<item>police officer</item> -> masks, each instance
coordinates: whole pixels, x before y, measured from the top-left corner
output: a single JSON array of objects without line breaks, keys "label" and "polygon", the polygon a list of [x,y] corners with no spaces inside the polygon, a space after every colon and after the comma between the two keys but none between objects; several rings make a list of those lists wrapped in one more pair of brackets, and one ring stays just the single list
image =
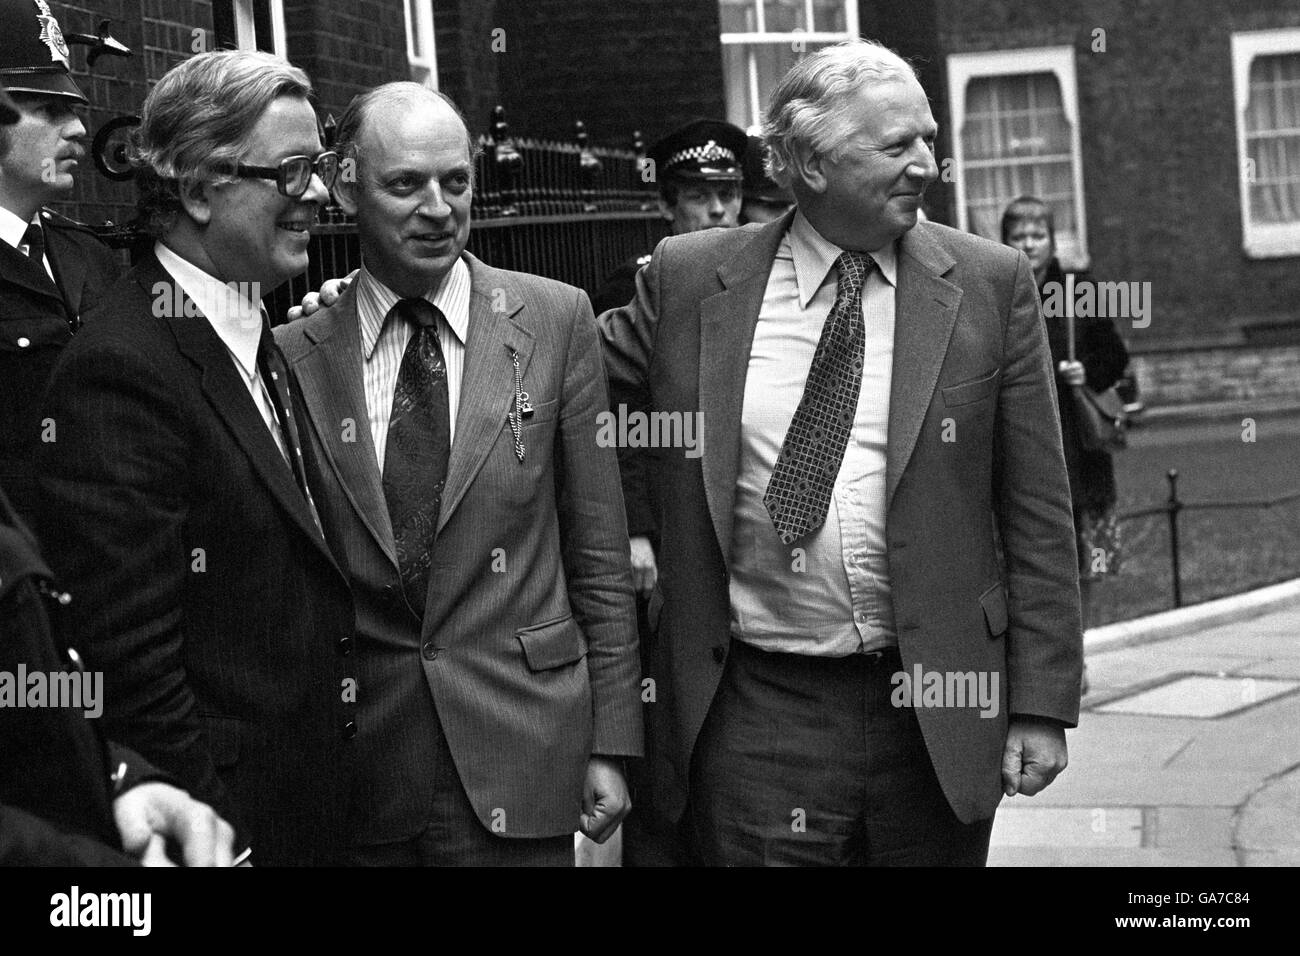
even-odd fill
[{"label": "police officer", "polygon": [[[732,228],[738,225],[741,206],[742,164],[746,149],[747,135],[736,126],[719,120],[699,119],[678,128],[654,144],[648,153],[659,189],[658,205],[664,218],[670,222],[673,236],[711,228]],[[593,297],[593,307],[596,314],[628,304],[635,295],[635,272],[651,259],[648,249],[645,254],[634,257],[618,267]]]},{"label": "police officer", "polygon": [[74,109],[88,103],[70,75],[67,48],[58,23],[44,0],[0,0],[0,78],[20,114],[16,124],[0,127],[0,480],[20,513],[30,517],[34,508],[31,457],[44,432],[46,440],[57,439],[56,424],[41,421],[40,406],[42,391],[60,351],[119,272],[115,256],[89,228],[44,207],[45,203],[69,198],[79,163],[85,156],[86,129]]},{"label": "police officer", "polygon": [[[742,200],[742,167],[747,147],[747,135],[736,126],[719,120],[699,119],[678,128],[654,144],[648,153],[659,189],[658,205],[674,236],[711,228],[738,227]],[[637,597],[638,625],[643,672],[647,673],[654,640],[654,611],[651,600],[657,577],[657,527],[646,484],[647,457],[643,450],[620,448],[618,452],[628,526],[630,554]],[[632,866],[679,865],[690,862],[682,834],[662,820],[651,805],[646,761],[633,761],[629,767],[634,809],[624,824],[623,863]],[[628,304],[635,296],[635,274],[651,259],[649,251],[626,262],[613,272],[592,299],[596,315]]]}]

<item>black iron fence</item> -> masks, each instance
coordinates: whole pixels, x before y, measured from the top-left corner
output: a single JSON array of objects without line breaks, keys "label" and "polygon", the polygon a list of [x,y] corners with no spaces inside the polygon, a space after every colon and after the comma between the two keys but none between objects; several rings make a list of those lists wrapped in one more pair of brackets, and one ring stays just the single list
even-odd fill
[{"label": "black iron fence", "polygon": [[1166,474],[1168,496],[1165,503],[1123,512],[1117,516],[1118,523],[1128,524],[1164,515],[1167,522],[1167,538],[1173,608],[1184,606],[1183,583],[1183,544],[1180,532],[1180,517],[1183,512],[1207,512],[1227,510],[1268,510],[1300,501],[1300,490],[1269,498],[1226,500],[1183,501],[1178,494],[1178,469],[1169,469]]}]

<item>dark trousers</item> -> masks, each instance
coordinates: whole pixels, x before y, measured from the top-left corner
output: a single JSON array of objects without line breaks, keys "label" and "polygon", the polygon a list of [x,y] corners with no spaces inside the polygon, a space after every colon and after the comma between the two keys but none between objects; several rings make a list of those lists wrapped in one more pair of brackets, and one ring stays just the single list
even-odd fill
[{"label": "dark trousers", "polygon": [[763,865],[985,865],[993,818],[963,825],[954,815],[936,778],[912,709],[891,706],[891,676],[903,668],[896,648],[879,655],[831,659],[762,652],[734,639],[723,678],[700,735],[692,762],[690,819],[698,852],[706,865],[752,866]]},{"label": "dark trousers", "polygon": [[[622,864],[626,867],[677,867],[691,864],[689,827],[686,821],[672,822],[659,813],[653,801],[651,759],[652,740],[646,739],[647,757],[627,760],[628,779],[633,808],[622,824],[623,840]],[[639,593],[636,598],[639,645],[643,675],[649,676],[653,673],[651,665],[656,636],[649,619],[649,600]],[[658,704],[643,704],[643,712],[648,723],[650,716],[649,709]]]},{"label": "dark trousers", "polygon": [[411,839],[390,843],[354,846],[345,851],[343,864],[354,866],[540,866],[573,867],[575,863],[574,836],[570,834],[549,838],[509,838],[495,834],[479,820],[461,782],[439,721],[435,719],[437,745],[430,820],[424,830]]}]

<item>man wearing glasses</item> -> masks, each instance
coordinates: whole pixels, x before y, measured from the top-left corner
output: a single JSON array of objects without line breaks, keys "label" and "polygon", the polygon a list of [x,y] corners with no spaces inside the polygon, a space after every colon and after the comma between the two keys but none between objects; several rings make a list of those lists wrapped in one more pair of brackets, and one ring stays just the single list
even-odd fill
[{"label": "man wearing glasses", "polygon": [[337,157],[322,150],[306,74],[275,57],[254,51],[220,51],[191,58],[167,73],[147,97],[134,149],[141,217],[157,244],[106,296],[103,317],[72,341],[54,370],[44,415],[58,432],[41,449],[42,528],[53,566],[76,598],[71,607],[89,669],[104,671],[105,731],[137,750],[236,826],[238,848],[258,864],[324,864],[336,859],[351,780],[351,739],[356,735],[353,607],[347,582],[325,544],[309,484],[310,448],[300,439],[301,406],[258,300],[307,266],[308,231],[337,173]]}]

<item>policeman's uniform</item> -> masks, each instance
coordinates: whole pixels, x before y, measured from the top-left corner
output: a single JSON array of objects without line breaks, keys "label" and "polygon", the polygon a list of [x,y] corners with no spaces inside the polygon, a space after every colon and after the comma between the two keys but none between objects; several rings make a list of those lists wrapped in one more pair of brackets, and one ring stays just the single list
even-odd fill
[{"label": "policeman's uniform", "polygon": [[[652,160],[661,189],[667,183],[682,186],[701,181],[725,181],[740,182],[743,176],[741,166],[747,143],[746,134],[734,125],[719,120],[699,119],[678,128],[654,144],[646,155]],[[597,314],[628,304],[635,296],[635,277],[640,268],[650,261],[651,249],[624,262],[611,273],[592,298],[593,308]]]},{"label": "policeman's uniform", "polygon": [[[56,423],[43,423],[40,412],[42,392],[61,350],[121,271],[116,256],[88,227],[45,207],[29,222],[0,207],[0,481],[21,514],[32,515],[34,490],[31,459],[44,431],[47,440],[57,438]],[[57,97],[84,104],[88,102],[70,75],[66,45],[57,22],[44,0],[0,0],[0,33],[6,41],[0,53],[0,82],[12,93]],[[5,135],[20,135],[11,128]]]},{"label": "policeman's uniform", "polygon": [[[741,183],[742,163],[747,144],[746,133],[731,124],[714,120],[697,120],[682,126],[654,144],[649,151],[661,190],[670,183],[680,188],[694,183],[715,181]],[[653,808],[648,770],[653,762],[648,758],[629,762],[629,781],[634,809],[624,824],[624,864],[631,866],[683,865],[691,862],[682,830],[667,823]],[[657,552],[658,524],[648,485],[649,452],[645,449],[618,448],[618,455],[629,537],[647,537]],[[649,250],[619,265],[593,297],[593,308],[597,315],[626,305],[634,299],[636,273],[652,259]],[[648,675],[655,638],[657,595],[648,600],[637,595],[638,630],[643,673]]]}]

